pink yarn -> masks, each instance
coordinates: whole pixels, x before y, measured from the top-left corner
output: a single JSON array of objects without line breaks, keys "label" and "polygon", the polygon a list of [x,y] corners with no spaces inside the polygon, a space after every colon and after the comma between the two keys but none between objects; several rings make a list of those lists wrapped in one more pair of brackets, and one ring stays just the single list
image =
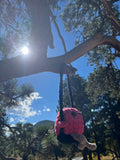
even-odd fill
[{"label": "pink yarn", "polygon": [[58,111],[57,117],[55,122],[55,126],[54,127],[56,135],[59,135],[60,133],[60,129],[63,128],[64,128],[64,132],[66,135],[69,134],[74,133],[78,134],[82,134],[84,131],[84,125],[83,118],[79,111],[77,109],[73,108],[64,108],[63,111],[64,117],[64,121],[60,121],[60,114]]}]

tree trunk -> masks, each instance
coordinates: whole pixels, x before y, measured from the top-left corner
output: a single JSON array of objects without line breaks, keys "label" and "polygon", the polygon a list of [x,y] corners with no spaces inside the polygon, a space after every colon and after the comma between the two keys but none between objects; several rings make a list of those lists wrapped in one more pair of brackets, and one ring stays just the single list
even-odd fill
[{"label": "tree trunk", "polygon": [[89,156],[89,160],[93,160],[92,157],[92,153],[90,151]]},{"label": "tree trunk", "polygon": [[84,160],[88,160],[87,155],[85,151],[82,152],[83,158]]},{"label": "tree trunk", "polygon": [[98,151],[97,154],[98,160],[101,160],[100,155],[100,153]]},{"label": "tree trunk", "polygon": [[55,154],[55,159],[58,160],[58,156],[56,155]]}]

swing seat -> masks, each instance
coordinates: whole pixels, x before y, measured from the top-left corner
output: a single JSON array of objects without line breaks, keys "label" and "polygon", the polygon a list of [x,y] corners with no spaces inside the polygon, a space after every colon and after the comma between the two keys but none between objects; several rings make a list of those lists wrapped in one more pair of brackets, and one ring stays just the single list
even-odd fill
[{"label": "swing seat", "polygon": [[59,141],[65,143],[70,143],[75,142],[75,141],[70,134],[72,133],[81,134],[84,132],[84,124],[82,114],[75,108],[63,108],[64,120],[65,121],[60,121],[60,114],[58,111],[57,117],[55,123],[54,129],[56,134]]}]

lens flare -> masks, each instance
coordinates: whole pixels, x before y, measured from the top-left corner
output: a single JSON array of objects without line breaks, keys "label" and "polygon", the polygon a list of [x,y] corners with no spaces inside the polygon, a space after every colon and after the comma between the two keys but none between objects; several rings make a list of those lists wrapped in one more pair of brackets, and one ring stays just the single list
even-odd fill
[{"label": "lens flare", "polygon": [[26,46],[24,46],[21,51],[22,51],[22,54],[27,55],[29,54],[29,48]]}]

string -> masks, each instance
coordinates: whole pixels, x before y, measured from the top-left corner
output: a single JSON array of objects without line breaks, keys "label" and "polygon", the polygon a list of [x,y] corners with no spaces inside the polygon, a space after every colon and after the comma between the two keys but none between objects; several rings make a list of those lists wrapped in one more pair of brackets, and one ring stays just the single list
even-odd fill
[{"label": "string", "polygon": [[60,79],[59,92],[59,98],[60,112],[60,121],[64,121],[63,107],[63,73],[61,71],[60,75]]}]

